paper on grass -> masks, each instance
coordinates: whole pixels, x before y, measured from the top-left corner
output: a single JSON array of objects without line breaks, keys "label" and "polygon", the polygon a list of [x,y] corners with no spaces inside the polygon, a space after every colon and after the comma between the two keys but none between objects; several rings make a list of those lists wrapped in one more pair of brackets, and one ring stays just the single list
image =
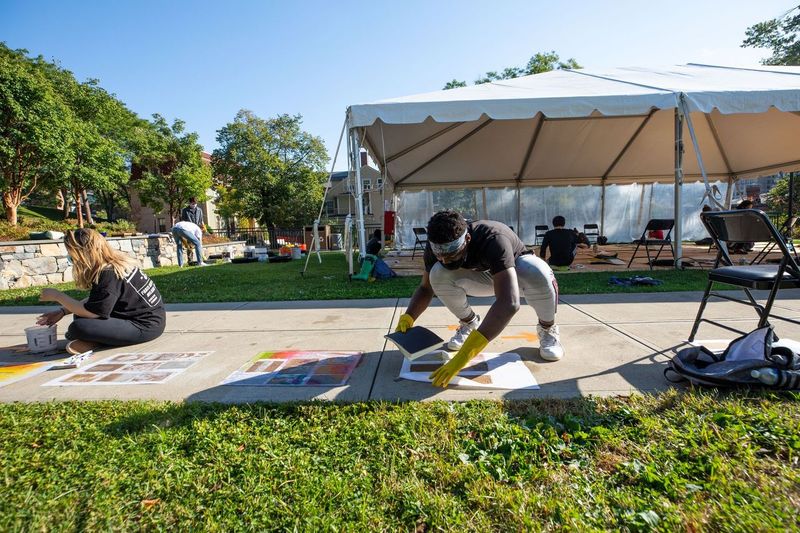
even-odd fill
[{"label": "paper on grass", "polygon": [[[540,388],[535,378],[518,354],[510,352],[500,353],[488,353],[482,352],[472,359],[464,369],[450,382],[449,386],[457,386],[461,388],[492,389],[535,390]],[[446,352],[436,351],[413,361],[404,358],[399,377],[413,381],[430,382],[429,375],[446,361],[448,357]]]},{"label": "paper on grass", "polygon": [[212,352],[165,352],[143,353],[121,353],[85,367],[81,367],[76,371],[59,377],[44,384],[44,386],[116,385],[163,384],[181,373]]}]

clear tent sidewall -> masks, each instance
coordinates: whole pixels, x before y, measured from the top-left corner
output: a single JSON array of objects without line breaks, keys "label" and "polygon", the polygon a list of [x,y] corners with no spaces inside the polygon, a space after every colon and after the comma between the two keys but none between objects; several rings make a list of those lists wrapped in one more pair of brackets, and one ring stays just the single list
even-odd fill
[{"label": "clear tent sidewall", "polygon": [[[412,248],[415,242],[412,228],[426,226],[431,214],[441,209],[458,209],[471,219],[487,219],[499,221],[513,227],[522,240],[529,245],[535,244],[535,225],[552,225],[552,218],[557,215],[565,216],[568,227],[583,231],[584,224],[600,224],[603,187],[598,185],[569,186],[485,188],[402,191],[397,194],[397,221],[395,229],[396,242],[400,248]],[[675,210],[674,199],[674,182],[616,185],[605,185],[605,219],[603,223],[603,234],[612,242],[628,242],[640,236],[647,221],[653,218],[673,218]],[[680,209],[684,240],[698,240],[707,236],[699,217],[706,188],[704,182],[683,183]],[[728,182],[711,182],[712,187],[716,186],[724,199],[727,192]],[[518,201],[520,208],[519,223],[517,215]]]}]

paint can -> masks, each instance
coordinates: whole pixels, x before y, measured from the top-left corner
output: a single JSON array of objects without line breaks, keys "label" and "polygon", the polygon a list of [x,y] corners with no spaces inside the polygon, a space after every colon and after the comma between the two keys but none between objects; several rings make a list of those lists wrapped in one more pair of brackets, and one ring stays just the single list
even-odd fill
[{"label": "paint can", "polygon": [[302,250],[298,247],[292,247],[291,250],[291,258],[294,259],[301,259],[302,257]]},{"label": "paint can", "polygon": [[29,350],[34,353],[50,351],[55,349],[57,345],[57,323],[49,326],[34,326],[25,328],[25,331]]}]

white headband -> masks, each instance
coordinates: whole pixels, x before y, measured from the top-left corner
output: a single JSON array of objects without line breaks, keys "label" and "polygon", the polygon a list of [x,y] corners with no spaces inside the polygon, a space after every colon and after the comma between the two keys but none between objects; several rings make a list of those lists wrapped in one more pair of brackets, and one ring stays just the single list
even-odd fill
[{"label": "white headband", "polygon": [[445,243],[435,243],[430,240],[431,249],[435,255],[447,255],[456,252],[464,245],[467,232],[466,228],[463,234],[455,240]]}]

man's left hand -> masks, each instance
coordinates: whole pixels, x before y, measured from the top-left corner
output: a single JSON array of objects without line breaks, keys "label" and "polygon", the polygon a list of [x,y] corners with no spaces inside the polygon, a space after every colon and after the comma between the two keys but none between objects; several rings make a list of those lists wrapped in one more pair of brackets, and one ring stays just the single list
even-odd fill
[{"label": "man's left hand", "polygon": [[452,379],[466,366],[468,362],[484,349],[488,345],[488,341],[480,331],[473,330],[455,356],[449,362],[430,374],[429,378],[434,386],[446,388]]}]

